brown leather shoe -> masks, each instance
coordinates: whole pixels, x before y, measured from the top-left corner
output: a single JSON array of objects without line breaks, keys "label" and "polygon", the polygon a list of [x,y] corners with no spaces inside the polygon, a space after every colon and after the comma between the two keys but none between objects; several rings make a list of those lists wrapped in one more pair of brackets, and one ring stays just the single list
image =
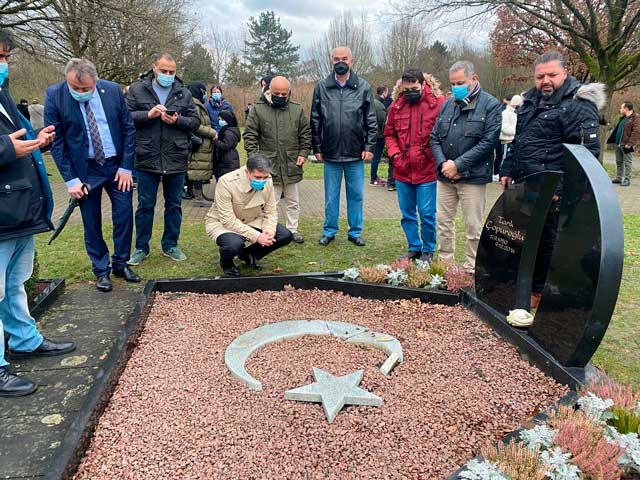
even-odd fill
[{"label": "brown leather shoe", "polygon": [[537,292],[532,292],[530,300],[530,308],[533,309],[537,309],[540,303],[542,296],[542,294]]}]

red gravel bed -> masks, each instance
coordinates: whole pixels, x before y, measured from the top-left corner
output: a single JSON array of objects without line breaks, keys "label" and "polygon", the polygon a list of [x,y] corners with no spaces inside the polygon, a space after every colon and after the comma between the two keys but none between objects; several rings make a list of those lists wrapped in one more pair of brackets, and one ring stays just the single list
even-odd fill
[{"label": "red gravel bed", "polygon": [[[75,479],[440,479],[473,457],[486,442],[496,440],[564,395],[568,390],[520,358],[517,351],[465,309],[408,301],[373,301],[328,291],[287,289],[281,292],[258,292],[221,295],[158,294],[139,343],[96,430],[94,438]],[[235,337],[264,323],[301,319],[318,319],[351,322],[399,338],[406,359],[386,378],[377,370],[387,357],[382,351],[351,345],[337,338],[308,336],[265,346],[247,361],[247,371],[263,383],[263,392],[253,392],[231,375],[224,363],[224,350]],[[364,368],[362,387],[384,398],[383,407],[346,406],[331,425],[326,421],[321,405],[284,400],[284,391],[313,382],[312,365],[340,376]]]}]

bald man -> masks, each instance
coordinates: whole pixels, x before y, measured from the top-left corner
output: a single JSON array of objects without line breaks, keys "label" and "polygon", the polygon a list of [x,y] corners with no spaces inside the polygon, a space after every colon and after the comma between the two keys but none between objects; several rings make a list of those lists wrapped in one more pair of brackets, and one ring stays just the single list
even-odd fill
[{"label": "bald man", "polygon": [[325,79],[317,83],[314,92],[311,110],[311,126],[314,155],[320,162],[324,162],[325,220],[320,245],[326,246],[333,241],[338,231],[341,183],[344,175],[347,202],[348,240],[358,246],[364,246],[365,242],[361,235],[363,226],[364,162],[372,159],[377,137],[377,122],[374,102],[370,84],[352,71],[354,60],[350,49],[346,47],[337,47],[332,52],[333,72]]},{"label": "bald man", "polygon": [[273,163],[271,174],[273,179],[275,199],[279,201],[283,196],[286,208],[286,226],[292,233],[292,240],[297,243],[303,243],[304,239],[298,230],[300,209],[298,184],[303,178],[303,165],[311,150],[311,132],[309,123],[301,105],[290,100],[291,92],[290,83],[285,77],[277,76],[271,80],[270,86],[248,115],[243,136],[245,149],[248,156],[255,153],[262,153]]}]

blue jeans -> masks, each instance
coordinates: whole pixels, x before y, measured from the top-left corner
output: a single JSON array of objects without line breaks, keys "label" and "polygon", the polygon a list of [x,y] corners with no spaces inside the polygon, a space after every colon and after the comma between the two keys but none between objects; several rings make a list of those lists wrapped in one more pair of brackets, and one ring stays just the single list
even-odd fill
[{"label": "blue jeans", "polygon": [[33,351],[42,343],[43,338],[36,326],[35,321],[29,312],[27,296],[23,283],[30,278],[33,269],[34,247],[34,238],[32,234],[14,239],[0,241],[0,367],[8,365],[4,357],[5,352],[4,331],[9,334],[9,346],[11,350],[22,351]]},{"label": "blue jeans", "polygon": [[[401,224],[408,242],[408,250],[415,252],[434,253],[436,245],[436,181],[413,185],[397,180],[396,185],[399,205],[402,215]],[[418,228],[418,216],[420,220],[420,228]]]},{"label": "blue jeans", "polygon": [[149,243],[152,233],[154,213],[159,183],[162,181],[164,201],[164,229],[161,244],[163,252],[177,246],[181,228],[182,214],[181,204],[185,173],[181,173],[165,175],[143,171],[137,171],[138,206],[135,214],[136,234],[135,248],[143,250],[146,254],[150,251]]},{"label": "blue jeans", "polygon": [[381,159],[385,144],[385,138],[378,138],[375,145],[372,159],[371,164],[371,174],[370,178],[372,182],[376,181],[378,177],[378,168],[380,160]]},{"label": "blue jeans", "polygon": [[355,160],[357,161],[342,162],[324,161],[324,168],[325,221],[323,227],[323,236],[334,237],[338,231],[338,222],[340,207],[340,194],[343,173],[345,180],[347,211],[347,218],[349,227],[348,238],[356,238],[361,236],[363,225],[364,170],[364,160]]}]

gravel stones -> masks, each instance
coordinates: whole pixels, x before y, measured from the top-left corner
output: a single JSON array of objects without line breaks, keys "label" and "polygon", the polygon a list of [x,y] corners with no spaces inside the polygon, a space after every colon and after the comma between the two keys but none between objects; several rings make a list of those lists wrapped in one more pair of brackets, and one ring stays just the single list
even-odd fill
[{"label": "gravel stones", "polygon": [[[220,295],[182,294],[158,294],[141,338],[98,425],[92,442],[75,479],[230,479],[364,479],[441,479],[473,457],[486,442],[493,442],[564,395],[567,390],[519,357],[518,352],[464,308],[425,304],[410,300],[373,301],[328,291],[286,289],[280,292],[261,291]],[[309,336],[267,345],[249,358],[246,370],[264,384],[261,392],[251,391],[228,372],[223,359],[225,350],[235,337],[264,323],[303,319],[320,319],[351,322],[400,339],[405,360],[386,377],[378,370],[388,356],[380,350],[353,345],[332,337]],[[332,424],[327,423],[321,405],[286,401],[283,392],[313,382],[313,365],[338,376],[365,369],[361,387],[383,398],[382,407],[345,406]]]}]

